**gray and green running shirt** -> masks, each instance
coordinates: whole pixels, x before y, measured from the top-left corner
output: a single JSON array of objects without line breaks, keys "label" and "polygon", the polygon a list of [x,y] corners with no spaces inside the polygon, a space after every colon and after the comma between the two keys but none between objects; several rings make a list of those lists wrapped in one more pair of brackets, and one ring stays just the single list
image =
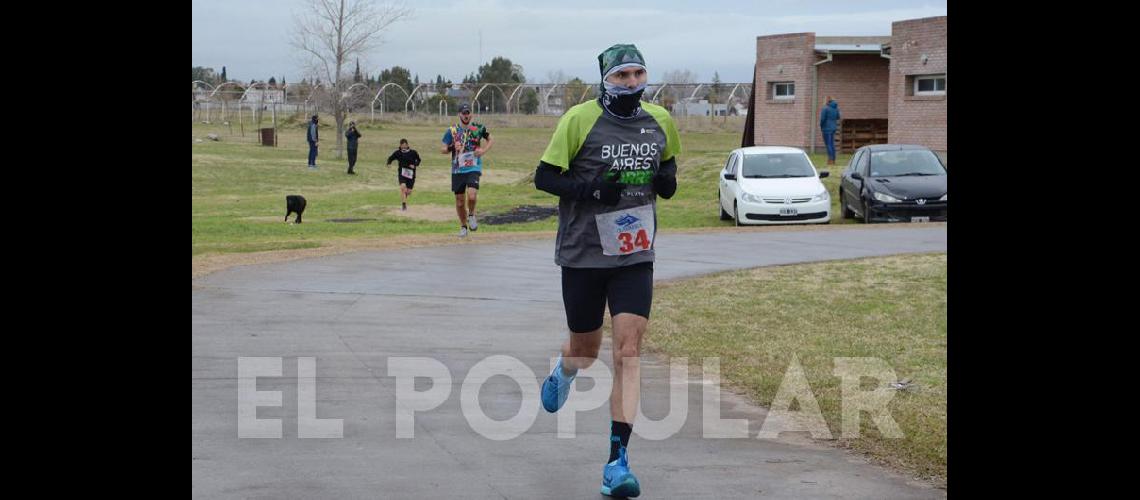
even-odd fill
[{"label": "gray and green running shirt", "polygon": [[555,261],[557,265],[578,268],[609,268],[654,261],[653,241],[656,235],[656,194],[651,180],[663,162],[673,158],[682,150],[675,124],[667,110],[651,103],[641,102],[642,111],[630,119],[618,119],[604,112],[596,99],[572,107],[561,118],[541,161],[560,168],[576,182],[590,182],[604,175],[620,175],[618,181],[628,185],[617,206],[607,206],[596,200],[576,200],[565,197],[560,199]]}]

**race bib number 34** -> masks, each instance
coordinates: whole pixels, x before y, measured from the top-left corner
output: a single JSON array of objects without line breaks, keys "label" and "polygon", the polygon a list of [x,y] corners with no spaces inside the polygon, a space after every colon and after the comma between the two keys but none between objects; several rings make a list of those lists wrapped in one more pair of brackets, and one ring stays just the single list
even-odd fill
[{"label": "race bib number 34", "polygon": [[655,232],[653,204],[649,204],[633,208],[595,215],[597,226],[604,255],[627,255],[652,249]]}]

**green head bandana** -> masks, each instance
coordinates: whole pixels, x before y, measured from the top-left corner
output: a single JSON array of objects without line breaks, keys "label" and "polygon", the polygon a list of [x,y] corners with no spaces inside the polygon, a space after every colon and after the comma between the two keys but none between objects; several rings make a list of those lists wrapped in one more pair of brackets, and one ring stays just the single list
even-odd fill
[{"label": "green head bandana", "polygon": [[634,65],[645,67],[645,61],[640,51],[632,44],[615,44],[598,55],[600,74],[603,82],[610,71],[619,66]]}]

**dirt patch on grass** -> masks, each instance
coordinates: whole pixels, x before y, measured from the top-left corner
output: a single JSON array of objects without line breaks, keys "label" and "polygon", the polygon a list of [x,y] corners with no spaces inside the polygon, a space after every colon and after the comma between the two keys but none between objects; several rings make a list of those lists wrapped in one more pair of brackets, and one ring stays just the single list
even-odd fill
[{"label": "dirt patch on grass", "polygon": [[418,205],[410,201],[406,211],[401,210],[399,206],[392,207],[388,210],[388,214],[394,216],[434,222],[442,222],[452,220],[458,222],[458,218],[455,206],[425,205]]},{"label": "dirt patch on grass", "polygon": [[558,208],[555,206],[522,205],[502,213],[486,215],[481,217],[480,221],[490,225],[531,222],[545,219],[557,215]]},{"label": "dirt patch on grass", "polygon": [[317,248],[313,248],[242,253],[206,254],[192,257],[192,280],[214,272],[237,266],[265,264],[341,254],[355,251],[412,248],[461,244],[486,244],[525,240],[546,239],[553,241],[554,231],[537,231],[532,232],[498,233],[474,233],[466,239],[460,240],[452,233],[423,235],[402,235],[379,238],[337,240]]}]

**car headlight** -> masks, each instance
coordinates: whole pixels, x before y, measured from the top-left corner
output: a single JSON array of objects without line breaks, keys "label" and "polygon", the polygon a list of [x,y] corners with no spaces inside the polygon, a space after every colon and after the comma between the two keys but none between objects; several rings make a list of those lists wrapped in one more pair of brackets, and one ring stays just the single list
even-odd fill
[{"label": "car headlight", "polygon": [[762,203],[762,199],[759,195],[755,195],[748,193],[742,193],[742,199],[747,202],[754,203]]},{"label": "car headlight", "polygon": [[828,201],[830,198],[829,193],[826,189],[813,197],[811,201]]},{"label": "car headlight", "polygon": [[875,192],[873,196],[876,200],[883,202],[890,203],[896,203],[901,201],[898,198],[882,193]]},{"label": "car headlight", "polygon": [[947,201],[947,195],[943,195],[939,200],[940,201]]}]

